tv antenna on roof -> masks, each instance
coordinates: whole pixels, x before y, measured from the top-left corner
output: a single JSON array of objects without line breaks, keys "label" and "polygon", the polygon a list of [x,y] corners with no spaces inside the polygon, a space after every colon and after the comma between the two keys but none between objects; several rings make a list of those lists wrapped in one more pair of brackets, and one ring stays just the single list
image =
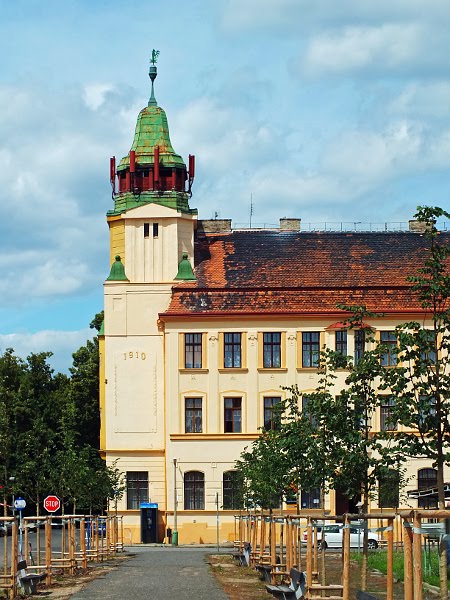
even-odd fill
[{"label": "tv antenna on roof", "polygon": [[250,207],[249,224],[250,228],[252,227],[252,223],[253,207],[253,203],[252,194],[251,192],[250,199]]}]

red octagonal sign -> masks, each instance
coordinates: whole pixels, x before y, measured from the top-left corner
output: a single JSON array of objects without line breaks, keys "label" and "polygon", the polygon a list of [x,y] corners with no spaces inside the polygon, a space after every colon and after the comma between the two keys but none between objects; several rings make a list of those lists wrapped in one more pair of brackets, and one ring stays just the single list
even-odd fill
[{"label": "red octagonal sign", "polygon": [[59,509],[61,505],[60,500],[59,498],[53,495],[48,495],[44,500],[43,505],[46,510],[51,513],[55,512]]}]

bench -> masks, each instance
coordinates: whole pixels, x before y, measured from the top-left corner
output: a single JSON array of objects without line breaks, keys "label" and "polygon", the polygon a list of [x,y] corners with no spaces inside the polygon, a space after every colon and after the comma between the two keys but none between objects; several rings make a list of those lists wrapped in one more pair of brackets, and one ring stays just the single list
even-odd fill
[{"label": "bench", "polygon": [[266,591],[279,600],[297,600],[304,596],[306,579],[304,573],[295,568],[291,568],[289,575],[291,581],[289,585],[266,585]]},{"label": "bench", "polygon": [[18,562],[17,566],[18,574],[19,581],[24,590],[25,594],[30,595],[37,594],[37,584],[43,580],[46,576],[45,572],[39,574],[37,573],[27,573],[27,562],[24,560]]},{"label": "bench", "polygon": [[272,565],[270,564],[265,564],[259,563],[255,565],[256,572],[257,571],[258,571],[259,579],[262,581],[270,582],[271,581],[271,577]]}]

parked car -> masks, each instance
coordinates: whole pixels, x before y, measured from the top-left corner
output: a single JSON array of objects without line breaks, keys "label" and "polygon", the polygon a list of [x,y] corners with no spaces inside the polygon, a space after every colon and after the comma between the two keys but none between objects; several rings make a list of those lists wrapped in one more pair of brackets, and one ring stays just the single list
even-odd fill
[{"label": "parked car", "polygon": [[[324,548],[341,548],[343,543],[343,525],[335,524],[326,525],[325,533]],[[356,527],[350,527],[350,548],[362,548],[363,542],[363,530]],[[368,533],[368,549],[375,549],[379,546],[378,536],[370,531]],[[318,548],[322,548],[322,527],[317,527],[318,535]],[[304,532],[302,540],[302,544],[305,545],[308,539],[308,532]]]}]

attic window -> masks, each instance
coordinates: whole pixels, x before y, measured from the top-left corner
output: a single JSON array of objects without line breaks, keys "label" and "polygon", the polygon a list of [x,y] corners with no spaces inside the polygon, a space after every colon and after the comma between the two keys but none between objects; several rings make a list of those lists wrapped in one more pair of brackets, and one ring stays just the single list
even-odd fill
[{"label": "attic window", "polygon": [[158,223],[153,223],[153,237],[156,238],[158,237],[158,232],[159,228]]},{"label": "attic window", "polygon": [[144,238],[148,238],[149,236],[149,223],[144,223]]}]

